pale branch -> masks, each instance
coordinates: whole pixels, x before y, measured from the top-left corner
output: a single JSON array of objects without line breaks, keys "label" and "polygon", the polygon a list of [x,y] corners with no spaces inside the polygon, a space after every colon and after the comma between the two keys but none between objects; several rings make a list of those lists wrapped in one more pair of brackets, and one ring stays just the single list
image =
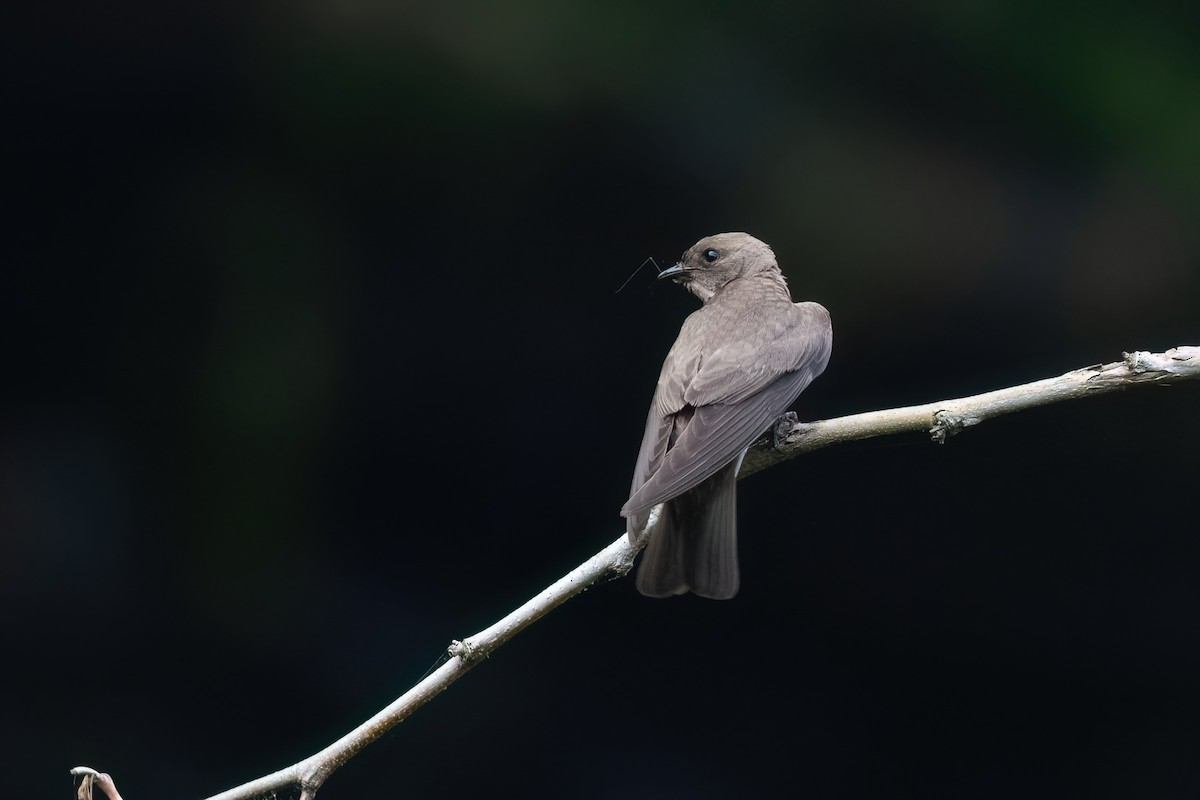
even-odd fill
[{"label": "pale branch", "polygon": [[745,457],[739,476],[743,478],[785,460],[826,446],[885,435],[926,431],[934,442],[943,444],[947,437],[994,417],[1060,401],[1102,394],[1142,384],[1169,384],[1183,380],[1200,378],[1200,347],[1182,346],[1159,353],[1141,351],[1123,354],[1123,361],[1081,368],[1056,377],[972,396],[903,408],[881,410],[814,422],[793,424],[790,430],[761,439],[752,446]]},{"label": "pale branch", "polygon": [[[808,423],[797,423],[753,445],[742,465],[741,478],[794,456],[833,444],[904,432],[927,431],[934,442],[943,443],[946,437],[992,417],[1059,401],[1098,394],[1140,384],[1166,384],[1200,377],[1200,347],[1177,347],[1162,353],[1126,353],[1123,361],[1083,368],[1053,378],[968,397],[905,408],[885,410]],[[310,800],[330,774],[442,691],[491,652],[561,604],[600,581],[626,575],[645,541],[630,543],[625,534],[489,628],[449,645],[444,662],[403,695],[327,748],[287,768],[213,796],[208,800],[244,800],[299,788],[301,800]]]},{"label": "pale branch", "polygon": [[80,766],[72,769],[71,774],[82,779],[77,789],[77,800],[93,800],[94,796],[93,788],[98,788],[110,800],[122,800],[113,780],[110,775],[98,772],[88,767]]},{"label": "pale branch", "polygon": [[498,647],[561,604],[603,579],[623,576],[629,571],[642,543],[634,547],[623,534],[614,542],[491,626],[461,641],[453,641],[446,652],[447,659],[412,688],[365,722],[323,750],[283,770],[213,796],[208,800],[244,800],[299,786],[302,800],[311,799],[326,778],[366,746],[382,736],[468,671]]}]

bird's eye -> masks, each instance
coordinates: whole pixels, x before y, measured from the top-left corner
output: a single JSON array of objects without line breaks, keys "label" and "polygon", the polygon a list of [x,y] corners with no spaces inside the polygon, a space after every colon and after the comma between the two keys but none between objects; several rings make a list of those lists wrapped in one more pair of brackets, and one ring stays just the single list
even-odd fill
[{"label": "bird's eye", "polygon": [[704,252],[703,256],[708,263],[712,263],[716,261],[720,255],[718,251],[714,249],[709,249]]}]

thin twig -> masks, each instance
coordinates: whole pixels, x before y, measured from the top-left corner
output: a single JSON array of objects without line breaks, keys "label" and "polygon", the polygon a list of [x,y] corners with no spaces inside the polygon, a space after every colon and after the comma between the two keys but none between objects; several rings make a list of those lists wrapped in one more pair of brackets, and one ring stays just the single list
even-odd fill
[{"label": "thin twig", "polygon": [[[943,443],[947,437],[993,417],[1038,406],[1149,383],[1166,384],[1200,377],[1200,347],[1177,347],[1162,353],[1126,352],[1122,361],[1075,370],[1061,376],[969,397],[905,408],[885,410],[808,423],[797,423],[776,442],[773,438],[758,441],[744,459],[740,477],[745,477],[794,456],[833,444],[904,432],[927,431],[934,442]],[[447,649],[447,660],[391,704],[323,750],[287,768],[213,796],[208,800],[245,800],[299,787],[302,800],[310,800],[333,772],[446,688],[498,647],[561,604],[602,580],[626,575],[644,542],[631,544],[625,534],[492,626],[452,645]]]}]

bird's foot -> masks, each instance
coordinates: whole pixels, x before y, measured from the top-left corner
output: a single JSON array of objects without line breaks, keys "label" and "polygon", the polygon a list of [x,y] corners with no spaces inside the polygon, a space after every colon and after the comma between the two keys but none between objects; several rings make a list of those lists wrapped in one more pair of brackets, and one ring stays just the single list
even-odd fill
[{"label": "bird's foot", "polygon": [[772,428],[773,440],[773,446],[778,450],[782,450],[786,444],[787,437],[798,422],[798,416],[793,412],[788,411],[777,419]]}]

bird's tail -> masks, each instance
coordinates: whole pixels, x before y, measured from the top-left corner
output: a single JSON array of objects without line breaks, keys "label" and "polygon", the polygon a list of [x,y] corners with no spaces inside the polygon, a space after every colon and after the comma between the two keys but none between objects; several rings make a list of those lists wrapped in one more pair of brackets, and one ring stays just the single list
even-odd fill
[{"label": "bird's tail", "polygon": [[655,529],[651,533],[636,579],[637,588],[642,594],[653,597],[663,597],[690,592],[712,599],[729,599],[736,595],[739,585],[736,533],[736,478],[738,462],[729,465],[694,489],[666,503]]}]

